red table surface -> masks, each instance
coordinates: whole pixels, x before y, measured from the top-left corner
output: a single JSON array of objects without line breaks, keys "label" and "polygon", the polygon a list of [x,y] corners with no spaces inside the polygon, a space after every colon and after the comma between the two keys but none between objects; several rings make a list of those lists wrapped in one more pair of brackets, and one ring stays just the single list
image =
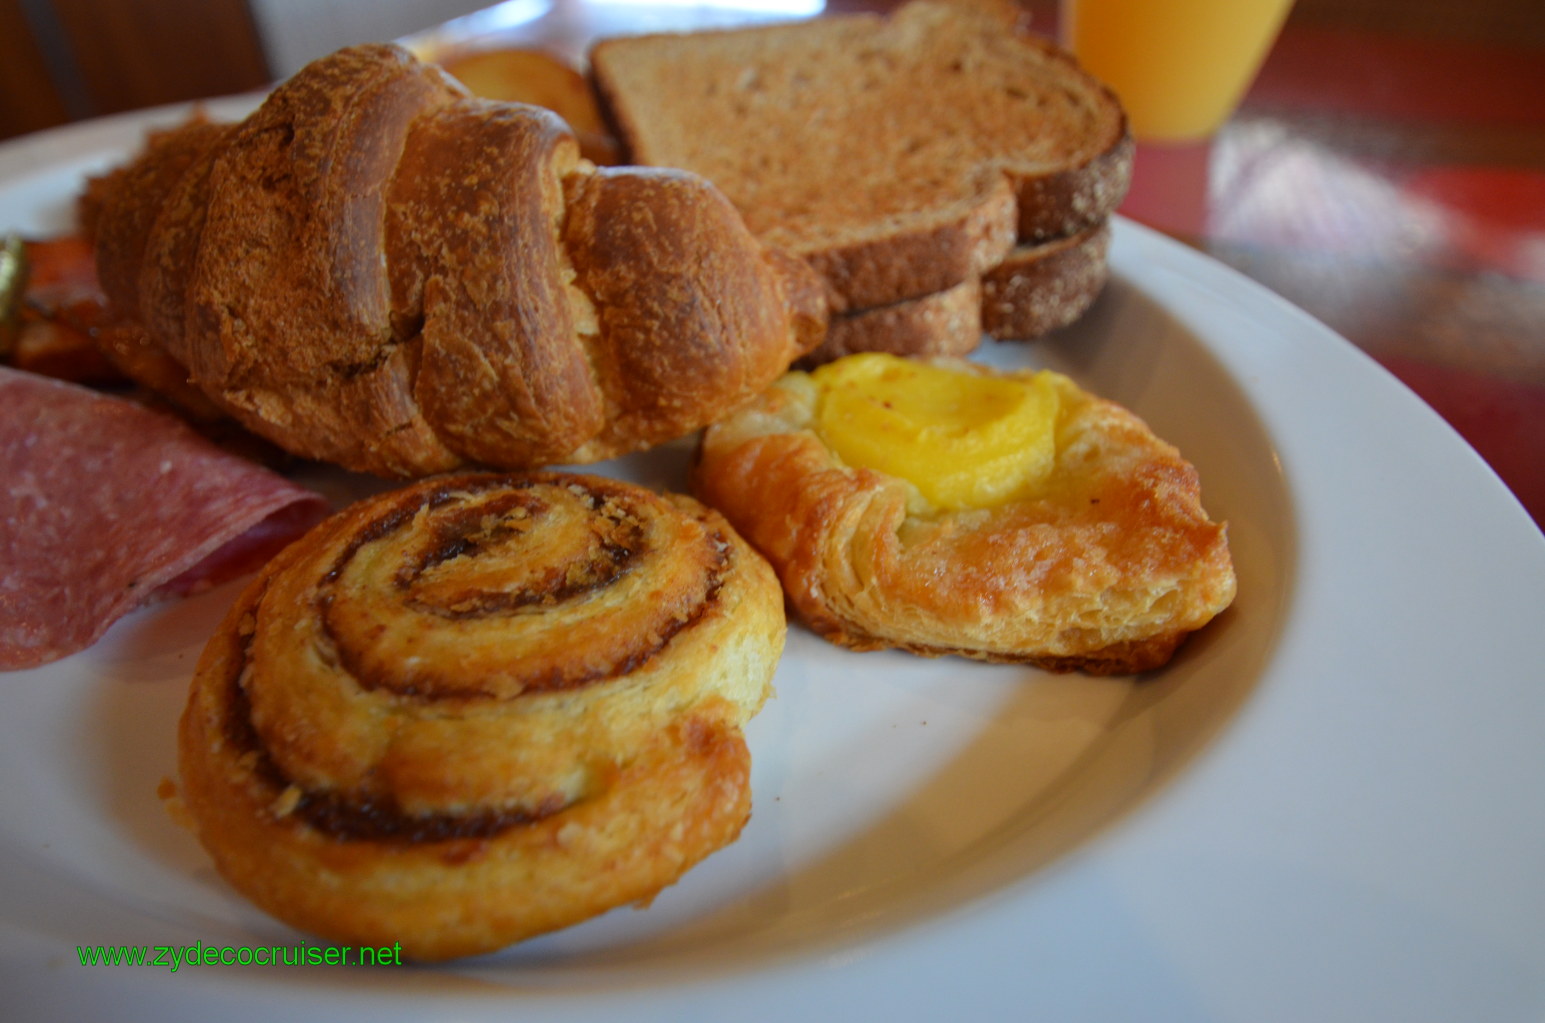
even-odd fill
[{"label": "red table surface", "polygon": [[1403,34],[1397,23],[1383,30],[1319,25],[1290,19],[1236,115],[1211,142],[1188,146],[1141,146],[1124,213],[1208,252],[1267,285],[1313,314],[1365,350],[1435,409],[1487,460],[1539,524],[1545,523],[1545,39],[1488,41]]}]

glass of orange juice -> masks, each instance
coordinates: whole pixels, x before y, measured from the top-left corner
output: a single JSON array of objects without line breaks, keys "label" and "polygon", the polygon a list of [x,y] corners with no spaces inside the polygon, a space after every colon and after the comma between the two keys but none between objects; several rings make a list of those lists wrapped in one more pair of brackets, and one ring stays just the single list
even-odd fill
[{"label": "glass of orange juice", "polygon": [[1115,89],[1126,108],[1134,135],[1141,141],[1170,142],[1197,141],[1213,134],[1238,105],[1277,34],[1293,0],[1063,0],[1060,17],[1063,42],[1089,71]]}]

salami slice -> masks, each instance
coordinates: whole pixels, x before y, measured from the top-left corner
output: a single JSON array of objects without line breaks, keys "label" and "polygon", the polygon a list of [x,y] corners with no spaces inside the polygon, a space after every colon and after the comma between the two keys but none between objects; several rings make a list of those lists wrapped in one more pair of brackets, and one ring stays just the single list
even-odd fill
[{"label": "salami slice", "polygon": [[56,660],[93,644],[119,617],[152,600],[195,592],[255,567],[321,518],[329,508],[321,496],[215,446],[180,421],[126,400],[0,366],[0,670],[24,669]]}]

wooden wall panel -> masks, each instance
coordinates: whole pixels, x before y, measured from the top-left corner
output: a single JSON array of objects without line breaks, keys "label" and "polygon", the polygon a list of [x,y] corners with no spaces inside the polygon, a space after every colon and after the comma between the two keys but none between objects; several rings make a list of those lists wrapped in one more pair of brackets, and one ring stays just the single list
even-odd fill
[{"label": "wooden wall panel", "polygon": [[42,129],[69,121],[70,113],[59,91],[53,83],[45,59],[31,32],[19,0],[0,0],[0,139]]},{"label": "wooden wall panel", "polygon": [[180,101],[242,92],[264,86],[271,78],[260,39],[245,0],[0,0],[0,137],[7,137],[76,119]]},{"label": "wooden wall panel", "polygon": [[188,99],[231,94],[262,86],[269,78],[262,48],[245,0],[154,0],[52,0],[54,11],[71,44],[87,90],[99,113],[108,113]]}]

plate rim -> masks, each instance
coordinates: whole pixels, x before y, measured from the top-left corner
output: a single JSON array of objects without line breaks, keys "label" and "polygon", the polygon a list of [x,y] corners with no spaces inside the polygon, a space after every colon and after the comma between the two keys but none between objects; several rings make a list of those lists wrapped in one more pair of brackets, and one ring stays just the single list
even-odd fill
[{"label": "plate rim", "polygon": [[[1149,284],[1152,270],[1194,279],[1274,320],[1299,343],[1378,396],[1412,431],[1439,445],[1448,468],[1458,467],[1470,487],[1469,504],[1517,554],[1519,590],[1545,587],[1545,543],[1519,502],[1472,449],[1425,404],[1370,357],[1294,305],[1232,269],[1149,228],[1118,217],[1112,251],[1112,272]],[[958,940],[960,930],[981,927],[998,932],[1005,928],[1003,907],[970,906],[832,959],[726,979],[725,985],[707,983],[727,1005],[745,989],[756,989],[766,998],[790,994],[780,986],[813,970],[829,980],[855,963],[871,970],[887,955],[905,962],[925,953],[930,942]],[[1177,803],[1190,806],[1220,784],[1219,777],[1279,694],[1240,710],[1245,728],[1231,724],[1162,791],[1122,817],[1087,859],[1108,867],[1123,847],[1152,840],[1153,832],[1165,832],[1164,817]],[[147,124],[167,123],[194,106],[179,104],[51,130],[0,144],[0,189],[9,188],[17,177],[48,171],[47,167],[92,157],[98,150],[122,148],[118,140],[135,138]],[[397,996],[334,997],[304,983],[294,997],[332,1002],[329,1011],[368,1011],[397,1007]],[[1324,586],[1324,553],[1305,527],[1301,556],[1312,587]],[[139,1006],[149,1016],[164,991],[146,990],[142,975],[122,983],[126,1007]],[[1255,408],[1259,389],[1249,385],[1237,352],[1219,351],[1204,337],[1206,349],[1235,377]],[[1301,473],[1314,452],[1302,450],[1292,433],[1268,431],[1285,440],[1283,474]],[[18,978],[25,968],[7,940],[0,962],[0,977]],[[105,971],[94,971],[65,1001],[101,992]],[[1310,520],[1325,514],[1322,495],[1302,495],[1291,485],[1288,493],[1312,506],[1302,510]],[[1269,428],[1282,421],[1284,398],[1275,398],[1259,410]],[[200,982],[182,987],[193,998],[223,999],[222,991]],[[1083,875],[1090,865],[1062,862],[1048,869],[1053,875]],[[673,1002],[656,992],[644,993],[645,1008],[668,1010]],[[580,1008],[562,998],[545,1006],[584,1015]],[[488,1000],[473,998],[464,1007],[471,1011],[489,1010]],[[1057,879],[1035,878],[1018,887],[1039,889]],[[252,96],[231,99],[233,108],[254,102]],[[257,989],[256,975],[234,986]],[[611,1010],[604,998],[596,1003],[603,1012]],[[453,996],[444,1004],[463,1008]],[[905,1015],[905,1001],[892,1002]],[[857,997],[846,985],[842,997]],[[1517,645],[1520,636],[1501,637]],[[1164,301],[1157,288],[1149,296]],[[1545,977],[1544,963],[1534,977]],[[10,925],[0,919],[0,934]],[[501,1003],[490,1014],[508,1009]],[[1346,402],[1344,382],[1339,398]]]}]

